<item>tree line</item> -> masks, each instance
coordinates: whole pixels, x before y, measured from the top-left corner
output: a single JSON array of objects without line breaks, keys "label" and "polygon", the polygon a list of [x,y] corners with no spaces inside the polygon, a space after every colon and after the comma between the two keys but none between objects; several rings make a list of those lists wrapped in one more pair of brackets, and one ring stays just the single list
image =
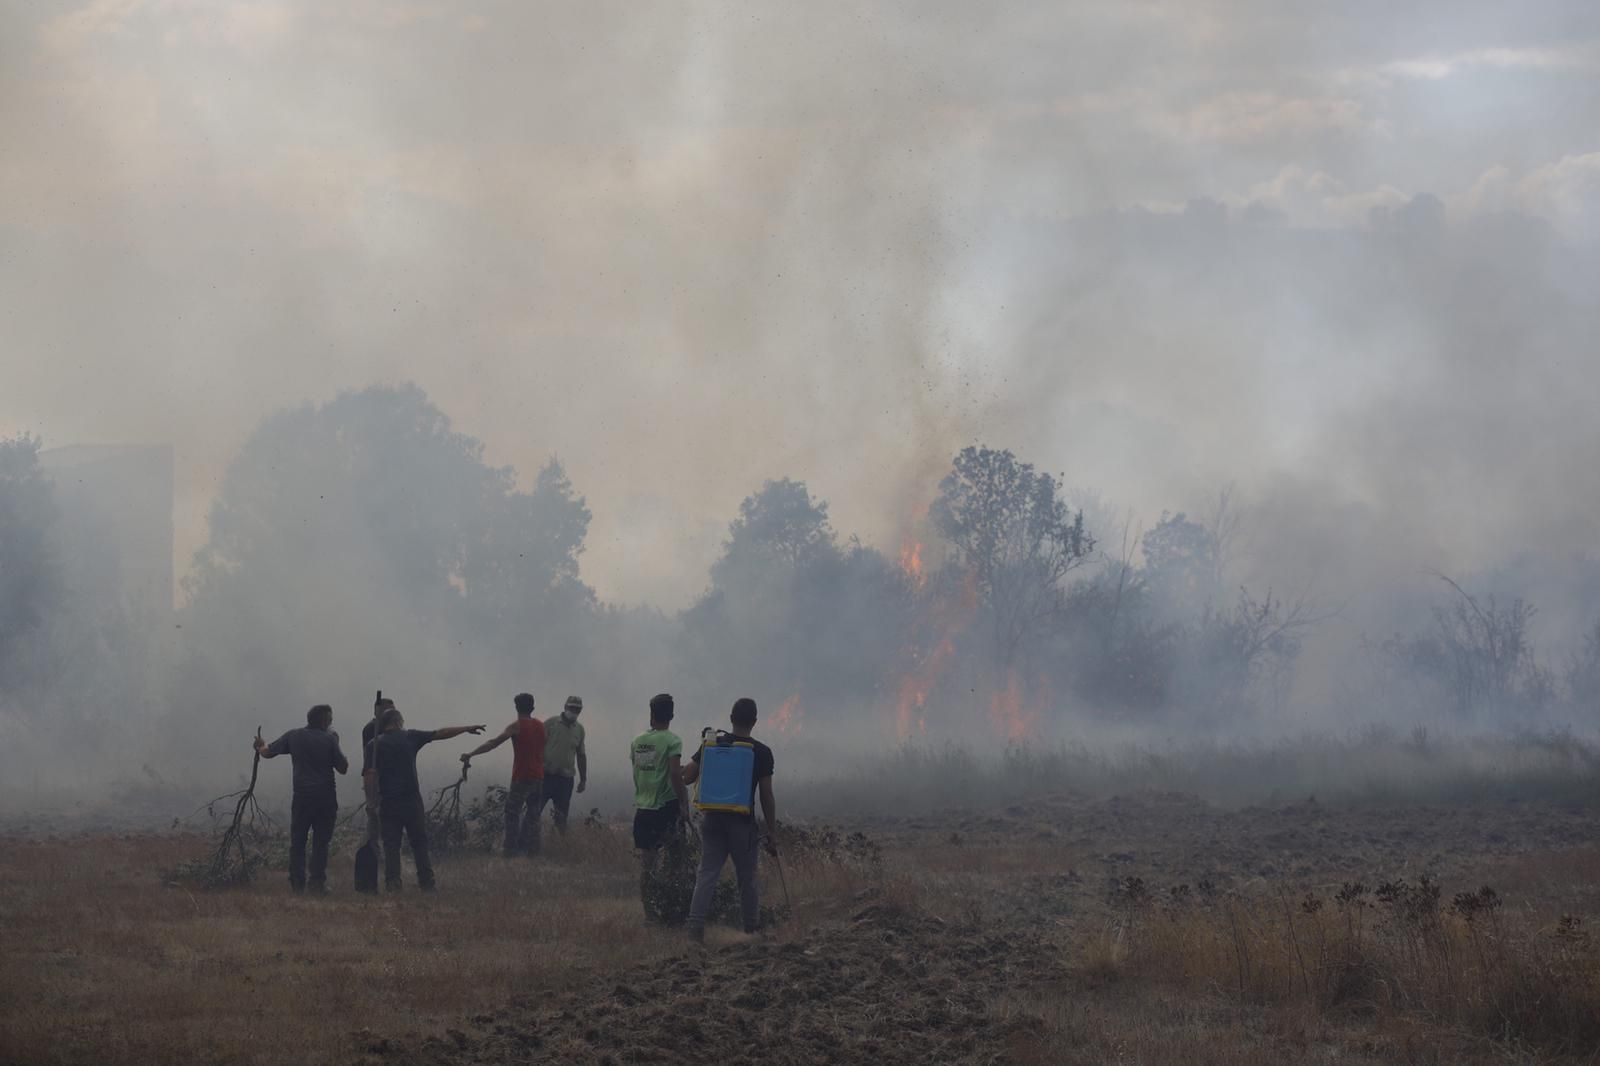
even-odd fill
[{"label": "tree line", "polygon": [[[986,696],[1003,692],[1041,718],[1060,713],[1204,724],[1271,714],[1281,703],[1307,637],[1328,616],[1307,599],[1231,583],[1229,551],[1240,521],[1226,494],[1208,516],[1166,513],[1147,530],[1113,529],[1071,504],[1063,480],[1006,450],[974,445],[957,454],[907,544],[882,550],[833,529],[827,503],[790,478],[768,481],[741,503],[699,598],[678,613],[602,602],[579,568],[592,512],[557,460],[547,461],[524,490],[512,470],[487,464],[481,443],[462,433],[414,386],[370,388],[269,416],[229,466],[209,512],[209,536],[183,580],[176,643],[156,641],[114,605],[73,597],[72,560],[59,557],[58,512],[32,436],[0,443],[0,708],[41,737],[76,732],[136,700],[160,710],[169,743],[180,746],[278,708],[318,702],[353,671],[397,675],[438,696],[498,692],[504,677],[561,679],[623,703],[668,676],[687,699],[723,703],[728,693],[757,692],[791,704],[815,730],[851,715],[887,714],[914,681],[917,716],[974,714]],[[1371,658],[1405,699],[1467,719],[1563,706],[1591,717],[1600,697],[1600,620],[1561,669],[1543,663],[1532,645],[1532,604],[1482,599],[1444,581],[1430,626],[1370,642]]]}]

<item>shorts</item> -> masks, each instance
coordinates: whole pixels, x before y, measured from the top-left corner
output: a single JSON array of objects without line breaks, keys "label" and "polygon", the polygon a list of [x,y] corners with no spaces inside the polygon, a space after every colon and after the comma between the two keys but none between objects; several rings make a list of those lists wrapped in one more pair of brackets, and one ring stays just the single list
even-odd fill
[{"label": "shorts", "polygon": [[674,830],[679,817],[679,804],[676,799],[659,809],[636,809],[633,830],[635,848],[646,850],[652,850],[660,847],[666,842]]}]

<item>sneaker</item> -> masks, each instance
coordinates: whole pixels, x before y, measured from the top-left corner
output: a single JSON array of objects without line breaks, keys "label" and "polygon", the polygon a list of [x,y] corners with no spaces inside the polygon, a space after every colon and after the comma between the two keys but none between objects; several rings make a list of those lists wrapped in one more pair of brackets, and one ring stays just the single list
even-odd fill
[{"label": "sneaker", "polygon": [[703,944],[705,935],[703,926],[691,925],[687,927],[687,934],[688,938],[692,943],[699,944]]}]

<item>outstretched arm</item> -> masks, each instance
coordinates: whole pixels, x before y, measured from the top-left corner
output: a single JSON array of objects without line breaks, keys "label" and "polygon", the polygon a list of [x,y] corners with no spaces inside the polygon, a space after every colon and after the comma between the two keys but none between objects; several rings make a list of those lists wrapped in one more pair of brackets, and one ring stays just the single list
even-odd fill
[{"label": "outstretched arm", "polygon": [[[493,738],[481,744],[470,752],[464,753],[460,756],[462,763],[469,764],[472,757],[492,750],[512,737],[516,729],[516,723],[512,723]],[[435,733],[435,739],[445,739],[462,731],[459,727],[453,733],[442,730]],[[477,727],[480,732],[482,727]]]},{"label": "outstretched arm", "polygon": [[[446,727],[432,731],[433,740],[447,740],[463,734],[478,734],[483,732],[486,727],[482,724]],[[509,736],[509,731],[486,746],[493,747]]]}]

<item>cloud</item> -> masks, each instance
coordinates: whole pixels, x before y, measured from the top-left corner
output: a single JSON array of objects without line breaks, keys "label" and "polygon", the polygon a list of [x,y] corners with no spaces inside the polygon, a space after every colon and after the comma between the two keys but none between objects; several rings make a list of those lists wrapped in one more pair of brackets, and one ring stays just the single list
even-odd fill
[{"label": "cloud", "polygon": [[1303,139],[1331,133],[1342,135],[1382,132],[1383,127],[1367,115],[1361,102],[1351,98],[1329,97],[1292,97],[1269,91],[1227,92],[1195,106],[1182,115],[1183,130],[1191,138],[1228,144],[1246,144],[1258,142]]},{"label": "cloud", "polygon": [[1514,211],[1544,219],[1566,238],[1581,241],[1600,241],[1600,151],[1577,155],[1570,155],[1517,175],[1509,167],[1497,166],[1484,173],[1458,201],[1458,207],[1475,212],[1495,212]]},{"label": "cloud", "polygon": [[1502,47],[1480,48],[1444,55],[1419,56],[1385,63],[1376,69],[1379,75],[1398,79],[1438,81],[1460,74],[1483,70],[1553,72],[1580,72],[1600,70],[1600,42],[1546,47]]},{"label": "cloud", "polygon": [[1262,208],[1282,216],[1292,225],[1310,228],[1332,228],[1359,227],[1365,225],[1375,209],[1400,207],[1411,198],[1396,187],[1386,185],[1368,190],[1353,191],[1338,179],[1322,171],[1310,171],[1297,165],[1289,165],[1270,180],[1251,185],[1245,194],[1231,201],[1241,209]]}]

